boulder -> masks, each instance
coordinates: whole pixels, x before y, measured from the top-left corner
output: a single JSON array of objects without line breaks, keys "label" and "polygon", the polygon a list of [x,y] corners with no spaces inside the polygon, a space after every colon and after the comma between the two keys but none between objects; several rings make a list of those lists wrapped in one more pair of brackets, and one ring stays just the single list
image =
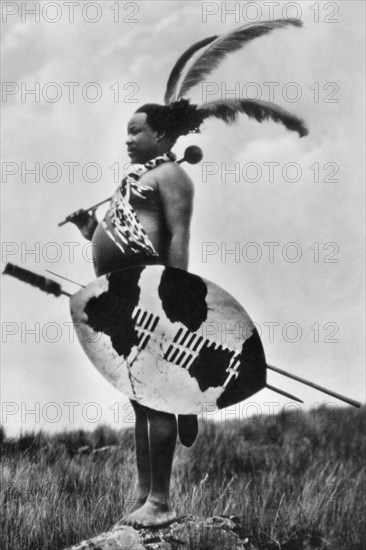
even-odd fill
[{"label": "boulder", "polygon": [[122,526],[100,534],[90,539],[81,542],[67,549],[68,550],[145,550],[146,548],[143,544],[140,536],[137,530],[129,526]]},{"label": "boulder", "polygon": [[130,526],[116,526],[109,531],[71,547],[66,550],[245,550],[254,549],[247,539],[245,541],[241,540],[235,531],[237,527],[233,520],[227,517],[215,516],[208,519],[190,515],[186,515],[179,518],[167,526],[158,528],[134,528]]}]

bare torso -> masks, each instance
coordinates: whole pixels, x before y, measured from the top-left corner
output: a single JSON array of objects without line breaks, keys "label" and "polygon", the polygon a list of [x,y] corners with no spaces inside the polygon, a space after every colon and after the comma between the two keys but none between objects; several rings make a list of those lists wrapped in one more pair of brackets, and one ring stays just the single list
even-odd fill
[{"label": "bare torso", "polygon": [[[159,166],[143,174],[139,181],[142,186],[147,186],[152,189],[143,192],[145,199],[131,193],[130,201],[141,224],[158,254],[158,258],[149,256],[124,254],[110,238],[106,233],[100,222],[92,238],[93,246],[95,272],[99,276],[113,270],[133,265],[157,263],[187,268],[183,264],[188,262],[189,228],[192,208],[193,186],[191,181],[178,164],[169,162]],[[108,227],[109,223],[107,214],[106,222]]]}]

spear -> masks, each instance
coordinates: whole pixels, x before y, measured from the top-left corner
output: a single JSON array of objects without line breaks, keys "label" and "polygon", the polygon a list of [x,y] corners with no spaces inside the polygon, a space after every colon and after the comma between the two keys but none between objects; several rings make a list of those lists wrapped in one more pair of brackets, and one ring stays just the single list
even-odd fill
[{"label": "spear", "polygon": [[[43,291],[59,296],[61,294],[71,297],[72,295],[62,290],[60,284],[52,280],[39,275],[9,263],[5,267],[3,273],[10,275],[39,288]],[[267,364],[266,367],[271,370],[289,378],[311,387],[342,401],[357,408],[361,408],[361,403],[348,397],[335,392],[298,376],[289,373],[272,365]],[[302,401],[291,394],[267,384],[266,387],[271,390],[302,403]],[[78,283],[72,282],[80,286],[84,286]]]}]

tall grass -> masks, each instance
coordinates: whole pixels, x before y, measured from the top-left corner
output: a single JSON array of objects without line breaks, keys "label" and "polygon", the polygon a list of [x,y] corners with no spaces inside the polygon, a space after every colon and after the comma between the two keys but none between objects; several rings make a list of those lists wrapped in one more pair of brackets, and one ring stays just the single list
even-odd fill
[{"label": "tall grass", "polygon": [[[174,464],[172,484],[172,501],[179,513],[205,516],[220,515],[239,516],[242,536],[253,537],[262,549],[273,543],[308,537],[334,550],[360,550],[366,548],[365,472],[366,440],[364,421],[365,410],[340,409],[331,415],[324,409],[316,420],[305,414],[295,421],[290,415],[281,414],[273,418],[265,417],[256,422],[201,423],[199,439],[190,450],[178,444]],[[90,433],[79,431],[48,436],[43,433],[21,435],[17,440],[4,439],[2,443],[3,460],[1,501],[3,550],[58,550],[111,527],[130,506],[135,496],[135,465],[133,429],[117,432],[103,426]],[[111,447],[100,453],[79,453],[78,448],[87,446],[93,450],[107,445]]]}]

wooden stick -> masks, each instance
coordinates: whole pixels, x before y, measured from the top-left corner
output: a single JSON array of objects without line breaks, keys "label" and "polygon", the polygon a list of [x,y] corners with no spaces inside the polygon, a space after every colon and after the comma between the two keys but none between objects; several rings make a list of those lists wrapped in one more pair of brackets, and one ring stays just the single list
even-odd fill
[{"label": "wooden stick", "polygon": [[[86,209],[85,210],[86,212],[91,211],[95,209],[101,205],[111,200],[112,196],[111,196],[97,203]],[[58,224],[59,228],[60,227],[69,222],[70,222],[70,220],[66,218],[66,219],[59,223]]]},{"label": "wooden stick", "polygon": [[355,407],[359,408],[361,407],[361,403],[357,401],[337,393],[327,389],[312,382],[287,372],[271,365],[267,365],[267,368],[273,371],[311,387],[338,399],[347,403]]},{"label": "wooden stick", "polygon": [[300,403],[304,403],[303,401],[295,396],[277,388],[271,385],[267,384],[266,383],[266,388],[270,389],[270,390],[280,394],[291,399]]}]

